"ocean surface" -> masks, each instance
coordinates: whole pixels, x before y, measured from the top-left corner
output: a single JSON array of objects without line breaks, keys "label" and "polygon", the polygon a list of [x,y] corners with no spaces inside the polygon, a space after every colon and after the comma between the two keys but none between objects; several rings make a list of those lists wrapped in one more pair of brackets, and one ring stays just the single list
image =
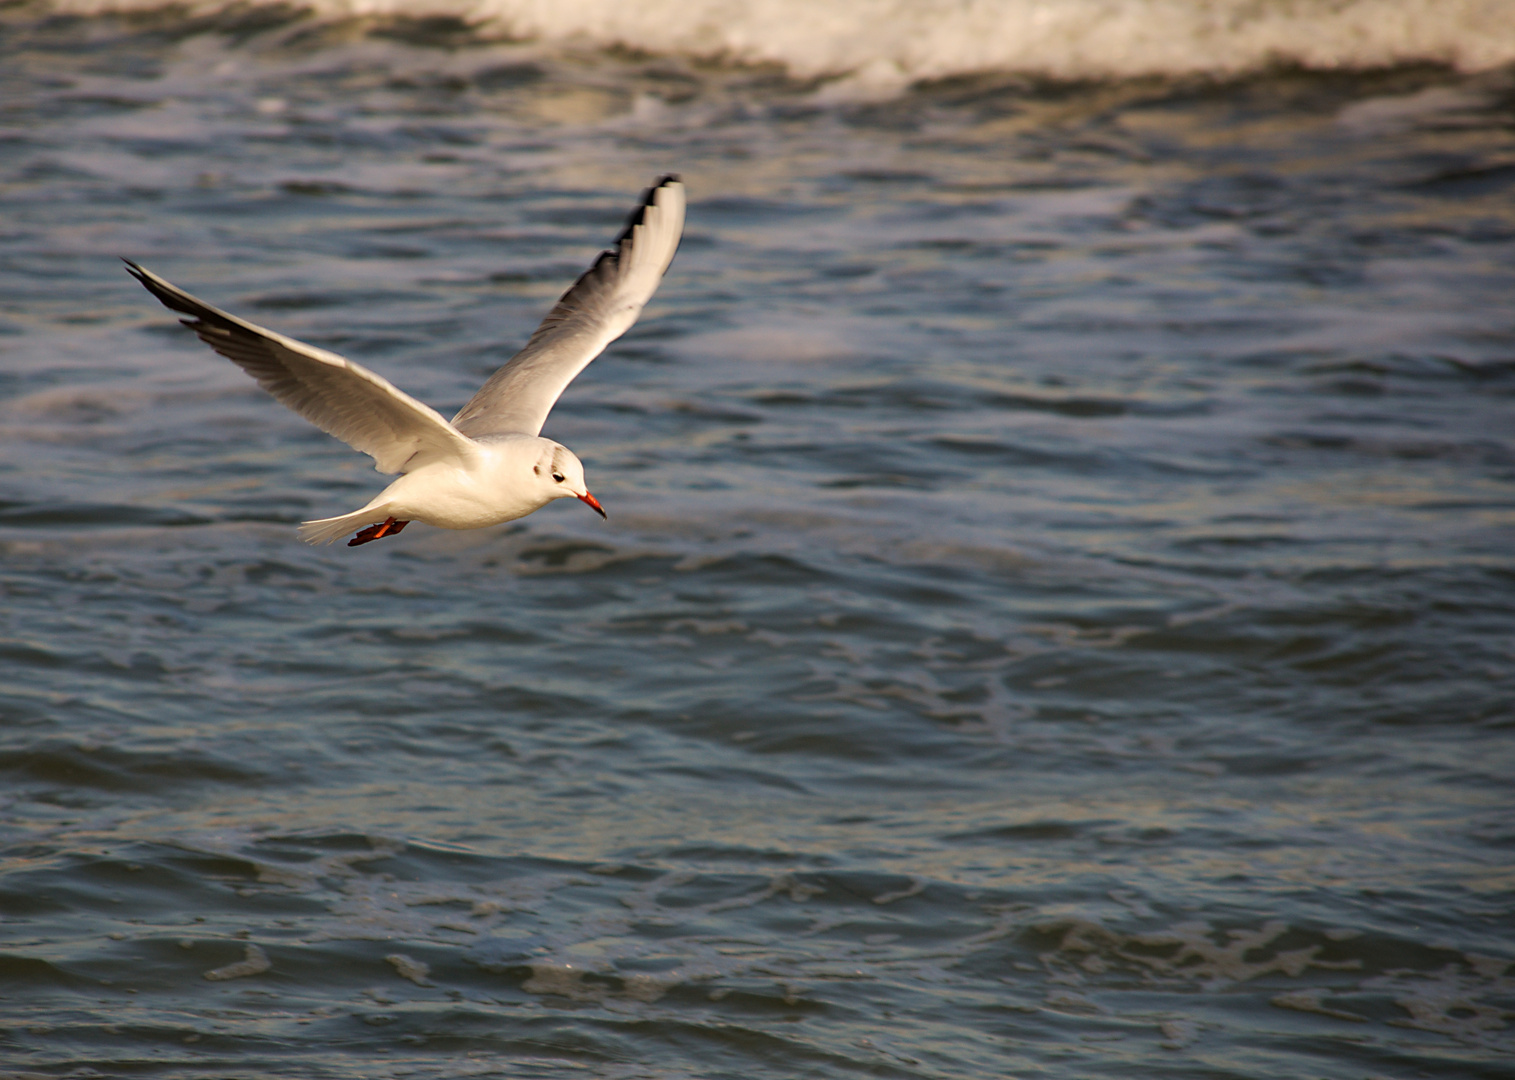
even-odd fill
[{"label": "ocean surface", "polygon": [[[23,4],[0,8],[0,1075],[11,1077],[1043,1080],[1509,1078],[1515,1034],[1515,3],[1081,1],[452,4],[423,5]],[[515,349],[660,173],[681,173],[691,197],[683,249],[642,321],[569,387],[544,432],[577,451],[609,522],[569,499],[507,526],[455,534],[422,526],[361,549],[301,545],[296,523],[357,508],[387,481],[204,347],[122,271],[124,255],[234,313],[362,362],[448,415]]]}]

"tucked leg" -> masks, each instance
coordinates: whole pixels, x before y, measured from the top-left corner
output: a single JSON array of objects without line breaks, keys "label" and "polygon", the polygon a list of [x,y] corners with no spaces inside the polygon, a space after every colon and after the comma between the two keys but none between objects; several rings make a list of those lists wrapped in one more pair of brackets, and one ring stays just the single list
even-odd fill
[{"label": "tucked leg", "polygon": [[391,516],[382,523],[370,526],[360,531],[348,542],[348,546],[358,546],[388,536],[395,535],[402,531],[409,522],[408,520],[398,520]]}]

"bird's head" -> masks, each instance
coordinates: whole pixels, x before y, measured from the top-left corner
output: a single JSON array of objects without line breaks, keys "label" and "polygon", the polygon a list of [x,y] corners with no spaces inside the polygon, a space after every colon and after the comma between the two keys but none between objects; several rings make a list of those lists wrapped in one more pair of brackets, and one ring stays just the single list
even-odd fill
[{"label": "bird's head", "polygon": [[603,518],[607,516],[599,502],[588,490],[585,482],[583,465],[574,453],[561,445],[543,439],[543,449],[533,467],[535,481],[544,488],[549,499],[573,496],[587,504]]}]

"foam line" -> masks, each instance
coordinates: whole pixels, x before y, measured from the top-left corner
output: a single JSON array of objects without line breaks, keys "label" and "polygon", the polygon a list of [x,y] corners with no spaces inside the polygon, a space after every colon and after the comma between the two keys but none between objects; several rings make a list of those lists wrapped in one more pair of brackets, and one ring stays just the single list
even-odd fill
[{"label": "foam line", "polygon": [[[306,0],[310,11],[322,18],[452,16],[478,27],[481,35],[531,39],[548,45],[575,43],[752,63],[779,63],[798,77],[849,76],[875,88],[974,72],[1009,71],[1066,79],[1198,74],[1235,75],[1286,62],[1316,69],[1362,69],[1432,61],[1475,72],[1515,63],[1515,4],[1510,0],[637,0]],[[54,10],[76,14],[147,11],[172,6],[165,0],[52,0]],[[248,5],[246,0],[208,0],[191,6],[197,15]],[[260,0],[272,7],[284,0]]]}]

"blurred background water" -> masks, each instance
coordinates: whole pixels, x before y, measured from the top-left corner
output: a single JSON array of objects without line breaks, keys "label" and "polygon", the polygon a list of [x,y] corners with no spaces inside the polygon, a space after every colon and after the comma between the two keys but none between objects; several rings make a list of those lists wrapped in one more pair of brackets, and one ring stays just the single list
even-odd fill
[{"label": "blurred background water", "polygon": [[[0,11],[0,1066],[21,1075],[411,1077],[1496,1077],[1515,1053],[1512,894],[1515,602],[1515,7],[1508,3],[790,3],[467,5],[417,7],[27,3]],[[525,339],[552,301],[611,238],[643,185],[681,172],[692,197],[681,255],[639,325],[570,387],[545,430],[580,453],[609,522],[572,503],[471,534],[425,529],[360,549],[303,547],[294,523],[354,508],[384,483],[363,458],[306,425],[199,343],[120,270],[126,255],[232,312],[352,357],[448,414]]]}]

